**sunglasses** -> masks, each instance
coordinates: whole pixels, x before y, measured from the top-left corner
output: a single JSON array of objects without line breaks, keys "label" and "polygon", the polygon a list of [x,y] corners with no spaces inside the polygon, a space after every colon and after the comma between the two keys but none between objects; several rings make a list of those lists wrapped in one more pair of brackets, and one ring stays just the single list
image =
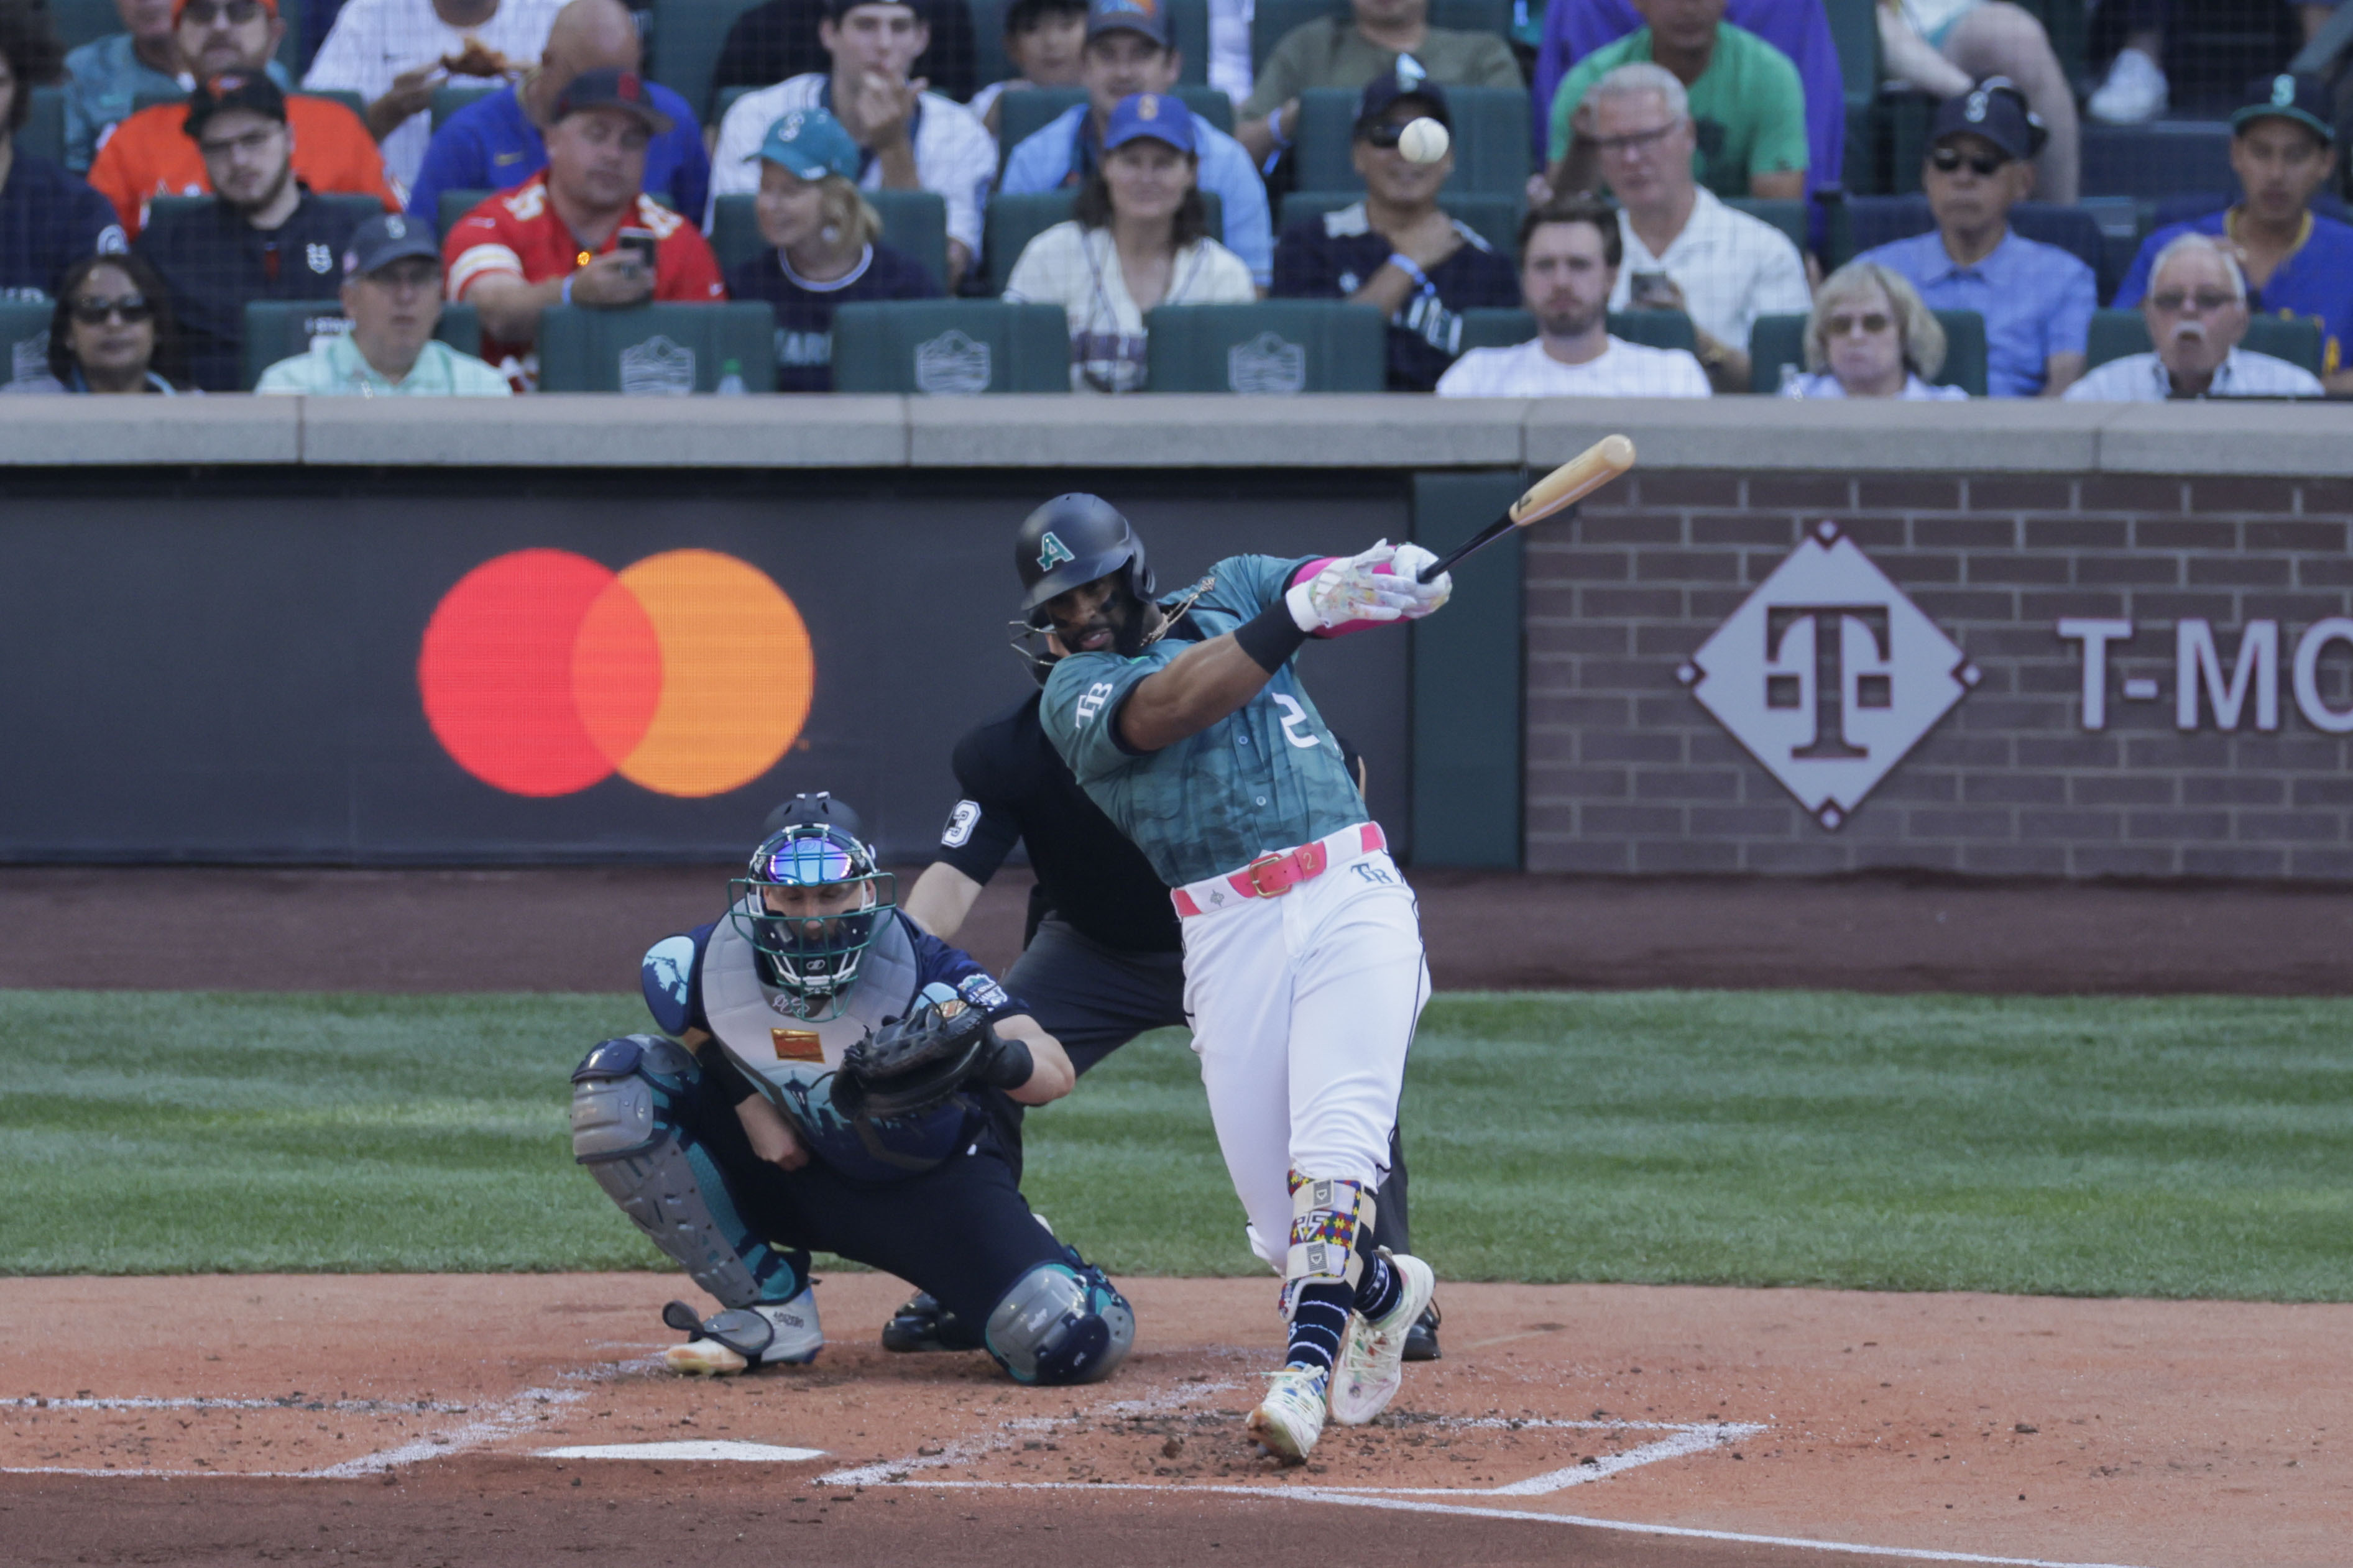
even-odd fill
[{"label": "sunglasses", "polygon": [[2188,303],[2193,302],[2203,314],[2215,312],[2239,302],[2237,296],[2218,290],[2199,290],[2192,293],[2180,290],[2168,290],[2150,295],[2149,301],[2157,310],[2168,313],[2180,313]]},{"label": "sunglasses", "polygon": [[1863,334],[1874,336],[1888,331],[1893,324],[1892,318],[1883,312],[1872,311],[1858,315],[1844,313],[1834,314],[1827,318],[1825,323],[1828,336],[1843,337],[1860,330]]},{"label": "sunglasses", "polygon": [[142,295],[134,293],[116,298],[92,297],[75,300],[70,308],[71,318],[80,324],[93,326],[104,324],[111,317],[119,316],[127,324],[139,324],[153,318],[153,309]]},{"label": "sunglasses", "polygon": [[1933,167],[1940,173],[1950,174],[1957,172],[1965,163],[1974,173],[1982,177],[1989,177],[2004,167],[2010,159],[1999,154],[1965,157],[1957,148],[1940,147],[1933,151],[1930,161]]},{"label": "sunglasses", "polygon": [[190,4],[181,13],[181,21],[192,21],[202,26],[216,26],[225,21],[231,26],[243,26],[264,15],[265,7],[257,0],[226,0],[226,3],[215,5]]}]

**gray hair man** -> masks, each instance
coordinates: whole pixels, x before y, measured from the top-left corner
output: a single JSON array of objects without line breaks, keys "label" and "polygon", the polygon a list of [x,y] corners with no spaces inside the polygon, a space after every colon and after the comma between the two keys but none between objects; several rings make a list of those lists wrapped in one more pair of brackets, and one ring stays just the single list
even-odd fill
[{"label": "gray hair man", "polygon": [[2189,234],[2173,240],[2158,255],[2150,271],[2150,286],[2142,308],[2155,352],[2126,356],[2098,367],[2067,390],[2066,399],[2094,401],[2159,401],[2171,398],[2319,396],[2325,391],[2316,375],[2284,360],[2238,348],[2249,326],[2246,282],[2239,263],[2226,246],[2204,235]]}]

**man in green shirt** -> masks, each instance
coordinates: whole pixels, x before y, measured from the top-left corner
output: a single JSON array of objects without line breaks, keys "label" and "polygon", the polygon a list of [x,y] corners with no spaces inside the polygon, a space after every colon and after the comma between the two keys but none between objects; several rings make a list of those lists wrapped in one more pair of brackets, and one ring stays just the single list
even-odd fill
[{"label": "man in green shirt", "polygon": [[1352,19],[1317,18],[1293,29],[1278,42],[1257,76],[1251,95],[1241,107],[1235,135],[1262,168],[1293,140],[1299,110],[1299,93],[1316,87],[1359,90],[1375,79],[1399,71],[1401,56],[1410,61],[1404,73],[1447,87],[1492,87],[1523,90],[1525,84],[1507,42],[1499,35],[1436,28],[1428,24],[1429,0],[1352,0]]},{"label": "man in green shirt", "polygon": [[387,214],[370,219],[355,231],[342,258],[344,278],[341,289],[342,307],[353,323],[350,333],[319,338],[308,353],[271,364],[256,385],[259,393],[321,395],[417,396],[508,396],[512,389],[498,370],[433,338],[441,312],[440,249],[428,225],[402,215]]},{"label": "man in green shirt", "polygon": [[1793,61],[1761,37],[1725,21],[1725,0],[1630,0],[1647,26],[1578,61],[1561,83],[1552,104],[1546,200],[1554,193],[1589,192],[1599,187],[1599,156],[1585,100],[1593,83],[1612,68],[1631,62],[1654,62],[1672,73],[1685,86],[1698,142],[1694,172],[1698,183],[1719,196],[1802,199],[1809,157],[1803,85]]}]

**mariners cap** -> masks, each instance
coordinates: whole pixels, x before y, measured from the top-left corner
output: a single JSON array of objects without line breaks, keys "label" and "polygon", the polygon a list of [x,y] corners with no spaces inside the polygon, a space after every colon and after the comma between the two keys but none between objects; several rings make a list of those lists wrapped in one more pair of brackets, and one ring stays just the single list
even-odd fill
[{"label": "mariners cap", "polygon": [[383,214],[366,220],[354,230],[343,254],[343,273],[346,279],[374,273],[395,261],[416,256],[440,261],[440,251],[428,225],[400,214]]},{"label": "mariners cap", "polygon": [[1090,40],[1114,31],[1128,30],[1142,35],[1166,50],[1174,47],[1170,22],[1161,0],[1090,0],[1085,37]]},{"label": "mariners cap", "polygon": [[1156,139],[1187,154],[1197,152],[1194,118],[1181,99],[1156,93],[1138,93],[1121,100],[1112,110],[1103,144],[1106,153],[1139,138]]},{"label": "mariners cap", "polygon": [[814,181],[832,174],[853,181],[859,177],[863,151],[830,112],[822,108],[792,110],[772,123],[759,150],[744,161],[762,160],[777,163],[805,181]]},{"label": "mariners cap", "polygon": [[285,124],[288,115],[285,98],[280,88],[266,76],[223,75],[201,84],[191,96],[184,126],[190,139],[199,139],[205,126],[216,113],[229,110],[245,110]]},{"label": "mariners cap", "polygon": [[851,11],[864,5],[893,5],[912,11],[919,21],[928,24],[931,18],[929,0],[825,0],[820,9],[824,16],[838,23]]},{"label": "mariners cap", "polygon": [[1354,132],[1360,136],[1367,127],[1382,122],[1399,100],[1410,99],[1422,108],[1422,113],[1451,130],[1451,107],[1444,89],[1429,76],[1413,56],[1400,55],[1392,69],[1370,81],[1363,90]]},{"label": "mariners cap", "polygon": [[1955,134],[1969,134],[1990,143],[2012,160],[2028,160],[2040,149],[2047,133],[2042,121],[2029,110],[2022,92],[2005,78],[1989,78],[1968,93],[1947,100],[1939,105],[1932,121],[1930,139],[1931,147]]},{"label": "mariners cap", "polygon": [[2251,122],[2266,118],[2287,119],[2309,130],[2326,144],[2333,144],[2336,138],[2332,119],[2333,107],[2327,88],[2315,79],[2283,73],[2257,79],[2249,89],[2246,101],[2232,115],[2231,125],[2234,135],[2243,131]]},{"label": "mariners cap", "polygon": [[654,105],[649,84],[638,72],[607,68],[585,71],[564,89],[554,105],[554,117],[557,121],[575,112],[602,109],[617,110],[638,118],[654,134],[668,133],[675,122]]}]

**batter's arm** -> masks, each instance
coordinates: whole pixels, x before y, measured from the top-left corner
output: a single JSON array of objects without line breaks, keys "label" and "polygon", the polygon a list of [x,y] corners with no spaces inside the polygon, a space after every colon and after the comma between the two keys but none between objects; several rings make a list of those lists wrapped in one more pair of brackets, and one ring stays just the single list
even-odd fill
[{"label": "batter's arm", "polygon": [[1015,1101],[1029,1106],[1043,1105],[1067,1095],[1075,1085],[1076,1075],[1060,1044],[1028,1014],[1015,1014],[995,1020],[992,1026],[1001,1038],[1020,1040],[1029,1049],[1034,1068],[1029,1077],[1020,1086],[1007,1091]]},{"label": "batter's arm", "polygon": [[901,906],[902,911],[924,931],[944,942],[952,940],[967,918],[984,885],[944,861],[935,861],[923,871]]},{"label": "batter's arm", "polygon": [[[1247,705],[1306,636],[1291,627],[1293,637],[1271,665],[1262,665],[1240,642],[1241,632],[1224,635],[1187,650],[1162,669],[1135,685],[1121,706],[1116,721],[1124,747],[1139,754],[1159,751],[1208,727]],[[1279,598],[1271,610],[1289,625],[1289,614]],[[1250,626],[1269,618],[1262,614]],[[1271,640],[1283,641],[1279,630]]]}]

